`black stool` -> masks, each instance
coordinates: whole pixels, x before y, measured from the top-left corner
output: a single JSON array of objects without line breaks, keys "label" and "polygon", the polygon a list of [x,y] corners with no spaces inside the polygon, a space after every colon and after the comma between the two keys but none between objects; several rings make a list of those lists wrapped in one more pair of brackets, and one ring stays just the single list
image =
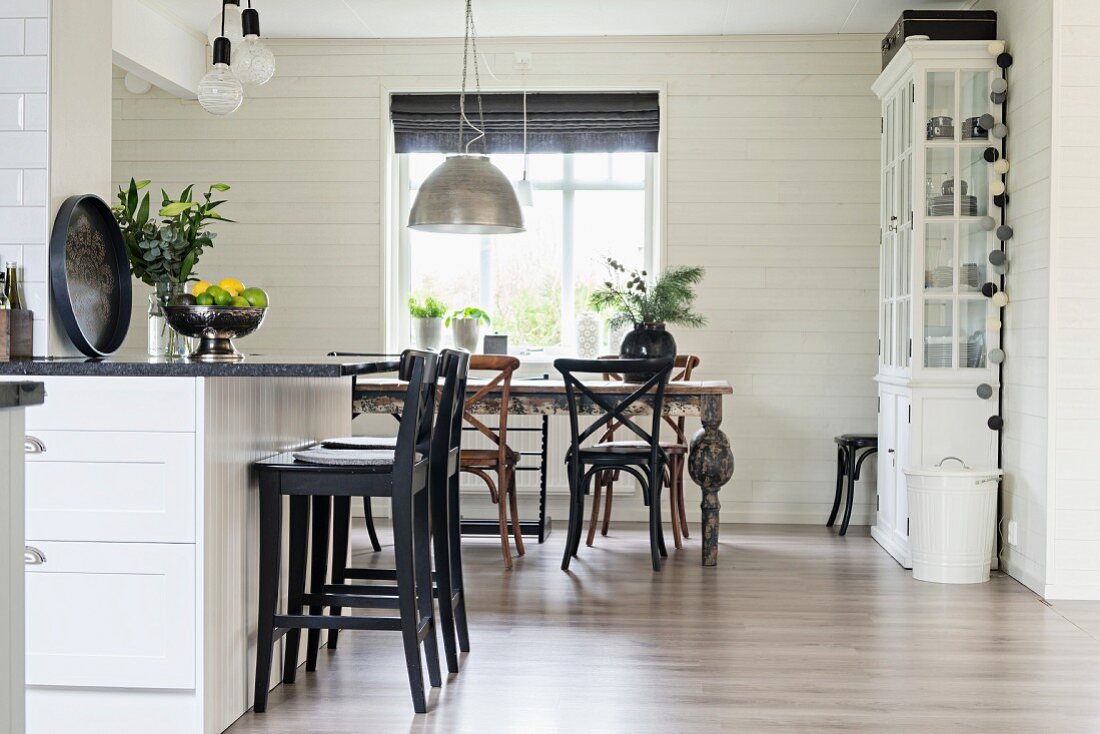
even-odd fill
[{"label": "black stool", "polygon": [[[308,629],[307,671],[316,668],[320,630],[348,629],[401,631],[414,709],[420,714],[427,710],[422,673],[420,648],[423,643],[431,686],[442,686],[436,638],[436,621],[432,596],[429,503],[429,453],[437,375],[437,355],[409,350],[401,356],[401,378],[409,382],[393,458],[376,460],[377,451],[359,464],[337,458],[333,464],[303,463],[291,455],[280,455],[255,463],[260,482],[260,540],[257,651],[254,710],[259,713],[266,711],[274,641],[287,635],[282,682],[295,682],[301,629]],[[328,561],[328,530],[333,497],[389,497],[392,508],[396,586],[382,595],[370,587],[324,584]],[[285,614],[277,614],[284,496],[290,496],[288,601]],[[397,609],[399,617],[323,616],[324,607],[336,607]],[[313,520],[312,580],[310,593],[305,593],[306,565],[311,497]]]},{"label": "black stool", "polygon": [[876,434],[843,434],[834,438],[838,447],[836,488],[833,506],[826,526],[833,527],[840,506],[845,476],[848,480],[848,488],[847,501],[839,535],[846,535],[850,520],[854,503],[855,482],[860,478],[860,472],[864,461],[878,450]]}]

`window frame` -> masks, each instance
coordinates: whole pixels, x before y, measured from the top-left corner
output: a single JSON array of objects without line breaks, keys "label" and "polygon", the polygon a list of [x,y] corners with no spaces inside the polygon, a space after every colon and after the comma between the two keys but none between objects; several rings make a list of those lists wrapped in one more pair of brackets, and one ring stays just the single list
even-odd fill
[{"label": "window frame", "polygon": [[[532,181],[533,188],[562,192],[561,243],[562,247],[560,310],[562,341],[557,347],[538,348],[534,353],[550,357],[572,352],[569,346],[575,339],[575,282],[576,266],[574,233],[575,194],[579,191],[642,191],[644,204],[643,241],[643,268],[655,273],[659,265],[656,230],[657,225],[659,153],[644,153],[644,178],[641,184],[613,180],[593,181],[580,180],[575,177],[574,157],[563,154],[561,179]],[[391,154],[396,211],[394,240],[397,251],[395,261],[397,272],[390,275],[395,278],[398,304],[406,304],[412,293],[411,237],[406,222],[412,205],[409,175],[409,154]],[[483,304],[492,303],[493,283],[490,234],[480,236],[480,297]],[[406,341],[411,327],[411,319],[406,309],[398,309],[387,330],[400,346]],[[529,345],[509,344],[510,352],[528,357],[526,349]]]}]

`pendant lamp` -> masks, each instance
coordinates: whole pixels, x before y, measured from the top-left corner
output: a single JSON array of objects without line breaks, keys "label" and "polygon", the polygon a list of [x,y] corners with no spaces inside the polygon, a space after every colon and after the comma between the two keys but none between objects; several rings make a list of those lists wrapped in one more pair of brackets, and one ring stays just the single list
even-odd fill
[{"label": "pendant lamp", "polygon": [[525,87],[523,94],[523,172],[521,180],[516,185],[516,189],[517,197],[523,207],[533,207],[534,203],[534,191],[532,183],[528,178],[527,124],[527,92]]},{"label": "pendant lamp", "polygon": [[238,44],[243,38],[242,13],[240,6],[240,0],[222,0],[223,7],[221,12],[213,17],[208,26],[207,39],[212,47],[218,37],[227,37],[232,44]]},{"label": "pendant lamp", "polygon": [[[515,190],[505,174],[491,163],[487,155],[470,153],[470,147],[476,141],[485,139],[485,125],[478,66],[476,27],[473,20],[472,0],[466,0],[466,22],[464,46],[462,83],[459,102],[459,145],[462,146],[464,125],[479,133],[467,142],[463,153],[450,156],[424,180],[411,209],[407,226],[418,231],[464,234],[498,234],[519,233],[525,230],[522,212]],[[471,50],[473,54],[474,72],[480,122],[480,129],[468,120],[465,110],[467,72]]]},{"label": "pendant lamp", "polygon": [[242,12],[243,39],[232,56],[232,69],[242,83],[259,86],[265,84],[275,75],[275,61],[273,53],[263,42],[260,37],[259,15],[257,10],[253,9],[249,0],[249,7]]},{"label": "pendant lamp", "polygon": [[[213,44],[213,68],[200,80],[197,90],[198,103],[209,113],[220,116],[228,115],[240,107],[244,97],[243,87],[230,68],[232,46],[230,40],[223,35],[216,38]],[[223,19],[225,14],[226,3],[223,7]]]}]

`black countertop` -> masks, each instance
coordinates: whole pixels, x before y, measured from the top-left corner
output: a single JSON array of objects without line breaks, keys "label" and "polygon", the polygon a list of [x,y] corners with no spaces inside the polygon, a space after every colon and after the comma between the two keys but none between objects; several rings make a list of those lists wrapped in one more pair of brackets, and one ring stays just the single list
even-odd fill
[{"label": "black countertop", "polygon": [[0,409],[20,408],[43,404],[45,395],[43,383],[20,381],[18,382],[0,382]]},{"label": "black countertop", "polygon": [[247,355],[243,361],[232,363],[208,363],[191,361],[185,358],[171,359],[151,358],[140,352],[120,353],[105,359],[91,359],[83,357],[38,357],[0,362],[0,375],[39,376],[244,377],[321,377],[334,378],[394,371],[397,365],[395,355],[358,354],[329,357],[262,355]]}]

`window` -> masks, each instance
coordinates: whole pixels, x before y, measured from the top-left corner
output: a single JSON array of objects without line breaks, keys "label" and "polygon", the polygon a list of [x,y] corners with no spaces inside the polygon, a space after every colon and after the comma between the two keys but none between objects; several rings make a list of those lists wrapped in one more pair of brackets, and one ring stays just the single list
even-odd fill
[{"label": "window", "polygon": [[[630,267],[654,270],[653,218],[655,154],[639,152],[529,155],[528,176],[535,188],[534,206],[525,210],[527,232],[517,235],[462,235],[416,232],[404,226],[421,181],[444,160],[443,154],[411,153],[397,155],[398,203],[398,292],[402,306],[411,297],[435,296],[452,309],[478,305],[493,317],[492,331],[509,335],[509,348],[514,355],[542,351],[552,354],[572,351],[575,317],[587,308],[588,294],[608,277],[603,258],[612,257]],[[492,154],[491,159],[513,182],[522,178],[522,154]],[[403,342],[409,331],[407,309],[401,308],[398,334]]]}]

